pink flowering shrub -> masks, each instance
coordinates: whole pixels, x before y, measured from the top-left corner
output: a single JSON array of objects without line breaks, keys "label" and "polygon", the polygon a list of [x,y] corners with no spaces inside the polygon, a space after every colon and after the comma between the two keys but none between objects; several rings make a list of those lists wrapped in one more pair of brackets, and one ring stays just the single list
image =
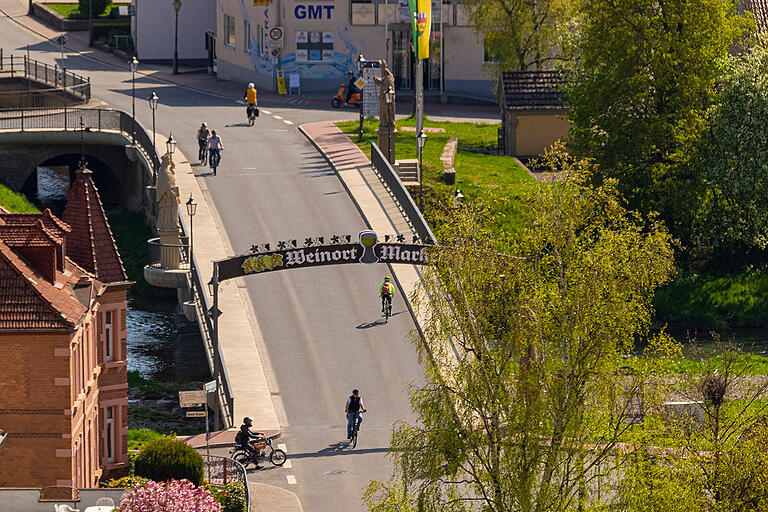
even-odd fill
[{"label": "pink flowering shrub", "polygon": [[120,500],[120,508],[121,512],[221,512],[221,505],[217,502],[209,491],[201,487],[197,487],[188,480],[171,480],[166,482],[157,482],[151,481],[140,487],[127,491]]}]

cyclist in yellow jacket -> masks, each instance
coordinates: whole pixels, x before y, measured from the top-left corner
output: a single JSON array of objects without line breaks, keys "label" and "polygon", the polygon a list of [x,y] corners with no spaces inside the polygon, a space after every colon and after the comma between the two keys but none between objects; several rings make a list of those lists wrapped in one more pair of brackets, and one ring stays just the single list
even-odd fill
[{"label": "cyclist in yellow jacket", "polygon": [[394,285],[390,281],[390,277],[386,276],[383,283],[380,286],[380,294],[382,301],[382,312],[384,314],[386,305],[385,301],[387,301],[391,304],[394,292]]},{"label": "cyclist in yellow jacket", "polygon": [[244,98],[247,104],[247,115],[248,117],[252,109],[257,109],[257,91],[255,87],[254,83],[249,83]]}]

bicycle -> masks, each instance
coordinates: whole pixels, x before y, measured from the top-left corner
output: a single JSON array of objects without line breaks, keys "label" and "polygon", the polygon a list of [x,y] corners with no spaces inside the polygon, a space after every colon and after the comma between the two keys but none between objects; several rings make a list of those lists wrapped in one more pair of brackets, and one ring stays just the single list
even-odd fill
[{"label": "bicycle", "polygon": [[248,451],[238,444],[234,445],[234,448],[229,450],[230,458],[246,466],[250,464],[258,465],[258,462],[263,459],[268,459],[274,466],[282,466],[287,459],[286,453],[281,449],[272,447],[272,439],[268,437],[265,437],[249,441],[252,451]]},{"label": "bicycle", "polygon": [[255,105],[248,105],[247,110],[247,116],[249,124],[249,125],[253,126],[255,122],[255,118],[258,117],[259,113],[258,107],[254,104]]},{"label": "bicycle", "polygon": [[213,171],[213,175],[216,175],[218,166],[219,168],[221,157],[221,147],[217,150],[210,149],[210,167]]},{"label": "bicycle", "polygon": [[388,323],[388,319],[391,315],[391,311],[392,305],[391,306],[392,299],[391,295],[381,294],[382,302],[382,310],[385,316],[385,323]]},{"label": "bicycle", "polygon": [[198,140],[199,148],[199,153],[198,158],[201,165],[203,166],[207,165],[208,159],[208,152],[206,148],[206,140]]},{"label": "bicycle", "polygon": [[[357,418],[356,417],[353,426],[351,438],[350,438],[349,443],[353,449],[354,448],[355,448],[357,443],[358,437],[359,427],[359,423]],[[359,414],[364,414],[362,413],[366,411],[360,411]]]}]

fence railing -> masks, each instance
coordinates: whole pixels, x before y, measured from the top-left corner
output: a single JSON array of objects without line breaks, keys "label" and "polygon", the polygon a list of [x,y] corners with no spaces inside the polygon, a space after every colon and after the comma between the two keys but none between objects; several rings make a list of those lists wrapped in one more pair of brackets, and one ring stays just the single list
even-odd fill
[{"label": "fence railing", "polygon": [[187,237],[181,237],[181,244],[176,245],[170,244],[162,244],[159,237],[148,240],[148,259],[147,266],[155,268],[172,268],[167,262],[178,262],[180,266],[175,268],[189,268],[189,246],[187,242]]},{"label": "fence railing", "polygon": [[233,482],[240,482],[243,486],[245,490],[246,500],[247,506],[246,511],[250,512],[250,495],[248,486],[246,469],[243,465],[236,461],[226,457],[202,454],[204,465],[204,477],[209,484],[221,486]]},{"label": "fence railing", "polygon": [[389,161],[385,158],[379,147],[373,142],[371,142],[371,163],[373,167],[377,172],[397,203],[399,204],[417,236],[425,243],[432,244],[437,243],[435,238],[425,219]]},{"label": "fence railing", "polygon": [[143,126],[128,114],[119,110],[105,109],[71,108],[63,107],[59,108],[6,109],[0,110],[0,130],[15,130],[24,131],[29,130],[62,129],[66,131],[79,131],[118,132],[130,138],[141,151],[146,155],[153,167],[150,171],[160,168],[160,158],[152,142],[152,138]]},{"label": "fence railing", "polygon": [[[228,428],[235,427],[234,412],[234,397],[226,365],[222,357],[219,343],[214,343],[212,318],[209,313],[211,311],[212,305],[204,291],[205,282],[201,274],[193,252],[190,271],[188,279],[188,286],[192,293],[191,301],[194,307],[206,351],[207,357],[212,367],[214,376],[217,382],[217,398],[222,411],[224,425]],[[186,223],[184,216],[180,210],[180,220],[183,232],[188,235],[189,228]]]},{"label": "fence railing", "polygon": [[[87,103],[91,97],[90,78],[73,73],[56,65],[51,65],[31,59],[26,56],[5,55],[2,48],[0,48],[0,72],[9,73],[12,78],[17,76],[32,79],[36,81],[54,87],[47,92],[64,91]],[[37,93],[43,92],[38,89]]]}]

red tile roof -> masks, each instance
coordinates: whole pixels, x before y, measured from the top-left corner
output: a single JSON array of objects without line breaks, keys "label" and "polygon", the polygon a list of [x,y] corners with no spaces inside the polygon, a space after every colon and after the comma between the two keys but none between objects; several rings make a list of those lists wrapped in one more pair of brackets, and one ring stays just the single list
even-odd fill
[{"label": "red tile roof", "polygon": [[508,110],[523,111],[560,110],[564,109],[562,87],[564,82],[559,72],[555,71],[506,71],[501,73],[501,80],[504,108]]},{"label": "red tile roof", "polygon": [[8,224],[0,225],[0,239],[10,247],[49,247],[56,246],[62,243],[62,237],[58,234],[51,231],[46,228],[41,220],[38,219],[36,223],[30,225],[18,224]]},{"label": "red tile roof", "polygon": [[71,231],[71,228],[65,223],[52,214],[51,210],[47,208],[41,213],[11,213],[0,211],[0,218],[8,225],[28,225],[35,224],[38,220],[42,221],[45,228],[57,234],[60,238]]},{"label": "red tile roof", "polygon": [[765,32],[768,28],[768,0],[745,0],[743,7],[754,14],[756,21],[758,32]]},{"label": "red tile roof", "polygon": [[58,286],[51,283],[33,269],[7,245],[0,240],[0,304],[0,329],[41,329],[74,328],[88,308],[76,300],[69,285]]},{"label": "red tile roof", "polygon": [[63,216],[65,222],[72,228],[67,238],[67,255],[86,270],[96,275],[99,280],[105,283],[127,281],[127,277],[96,188],[91,177],[93,173],[86,169],[76,171],[76,178],[70,192]]}]

